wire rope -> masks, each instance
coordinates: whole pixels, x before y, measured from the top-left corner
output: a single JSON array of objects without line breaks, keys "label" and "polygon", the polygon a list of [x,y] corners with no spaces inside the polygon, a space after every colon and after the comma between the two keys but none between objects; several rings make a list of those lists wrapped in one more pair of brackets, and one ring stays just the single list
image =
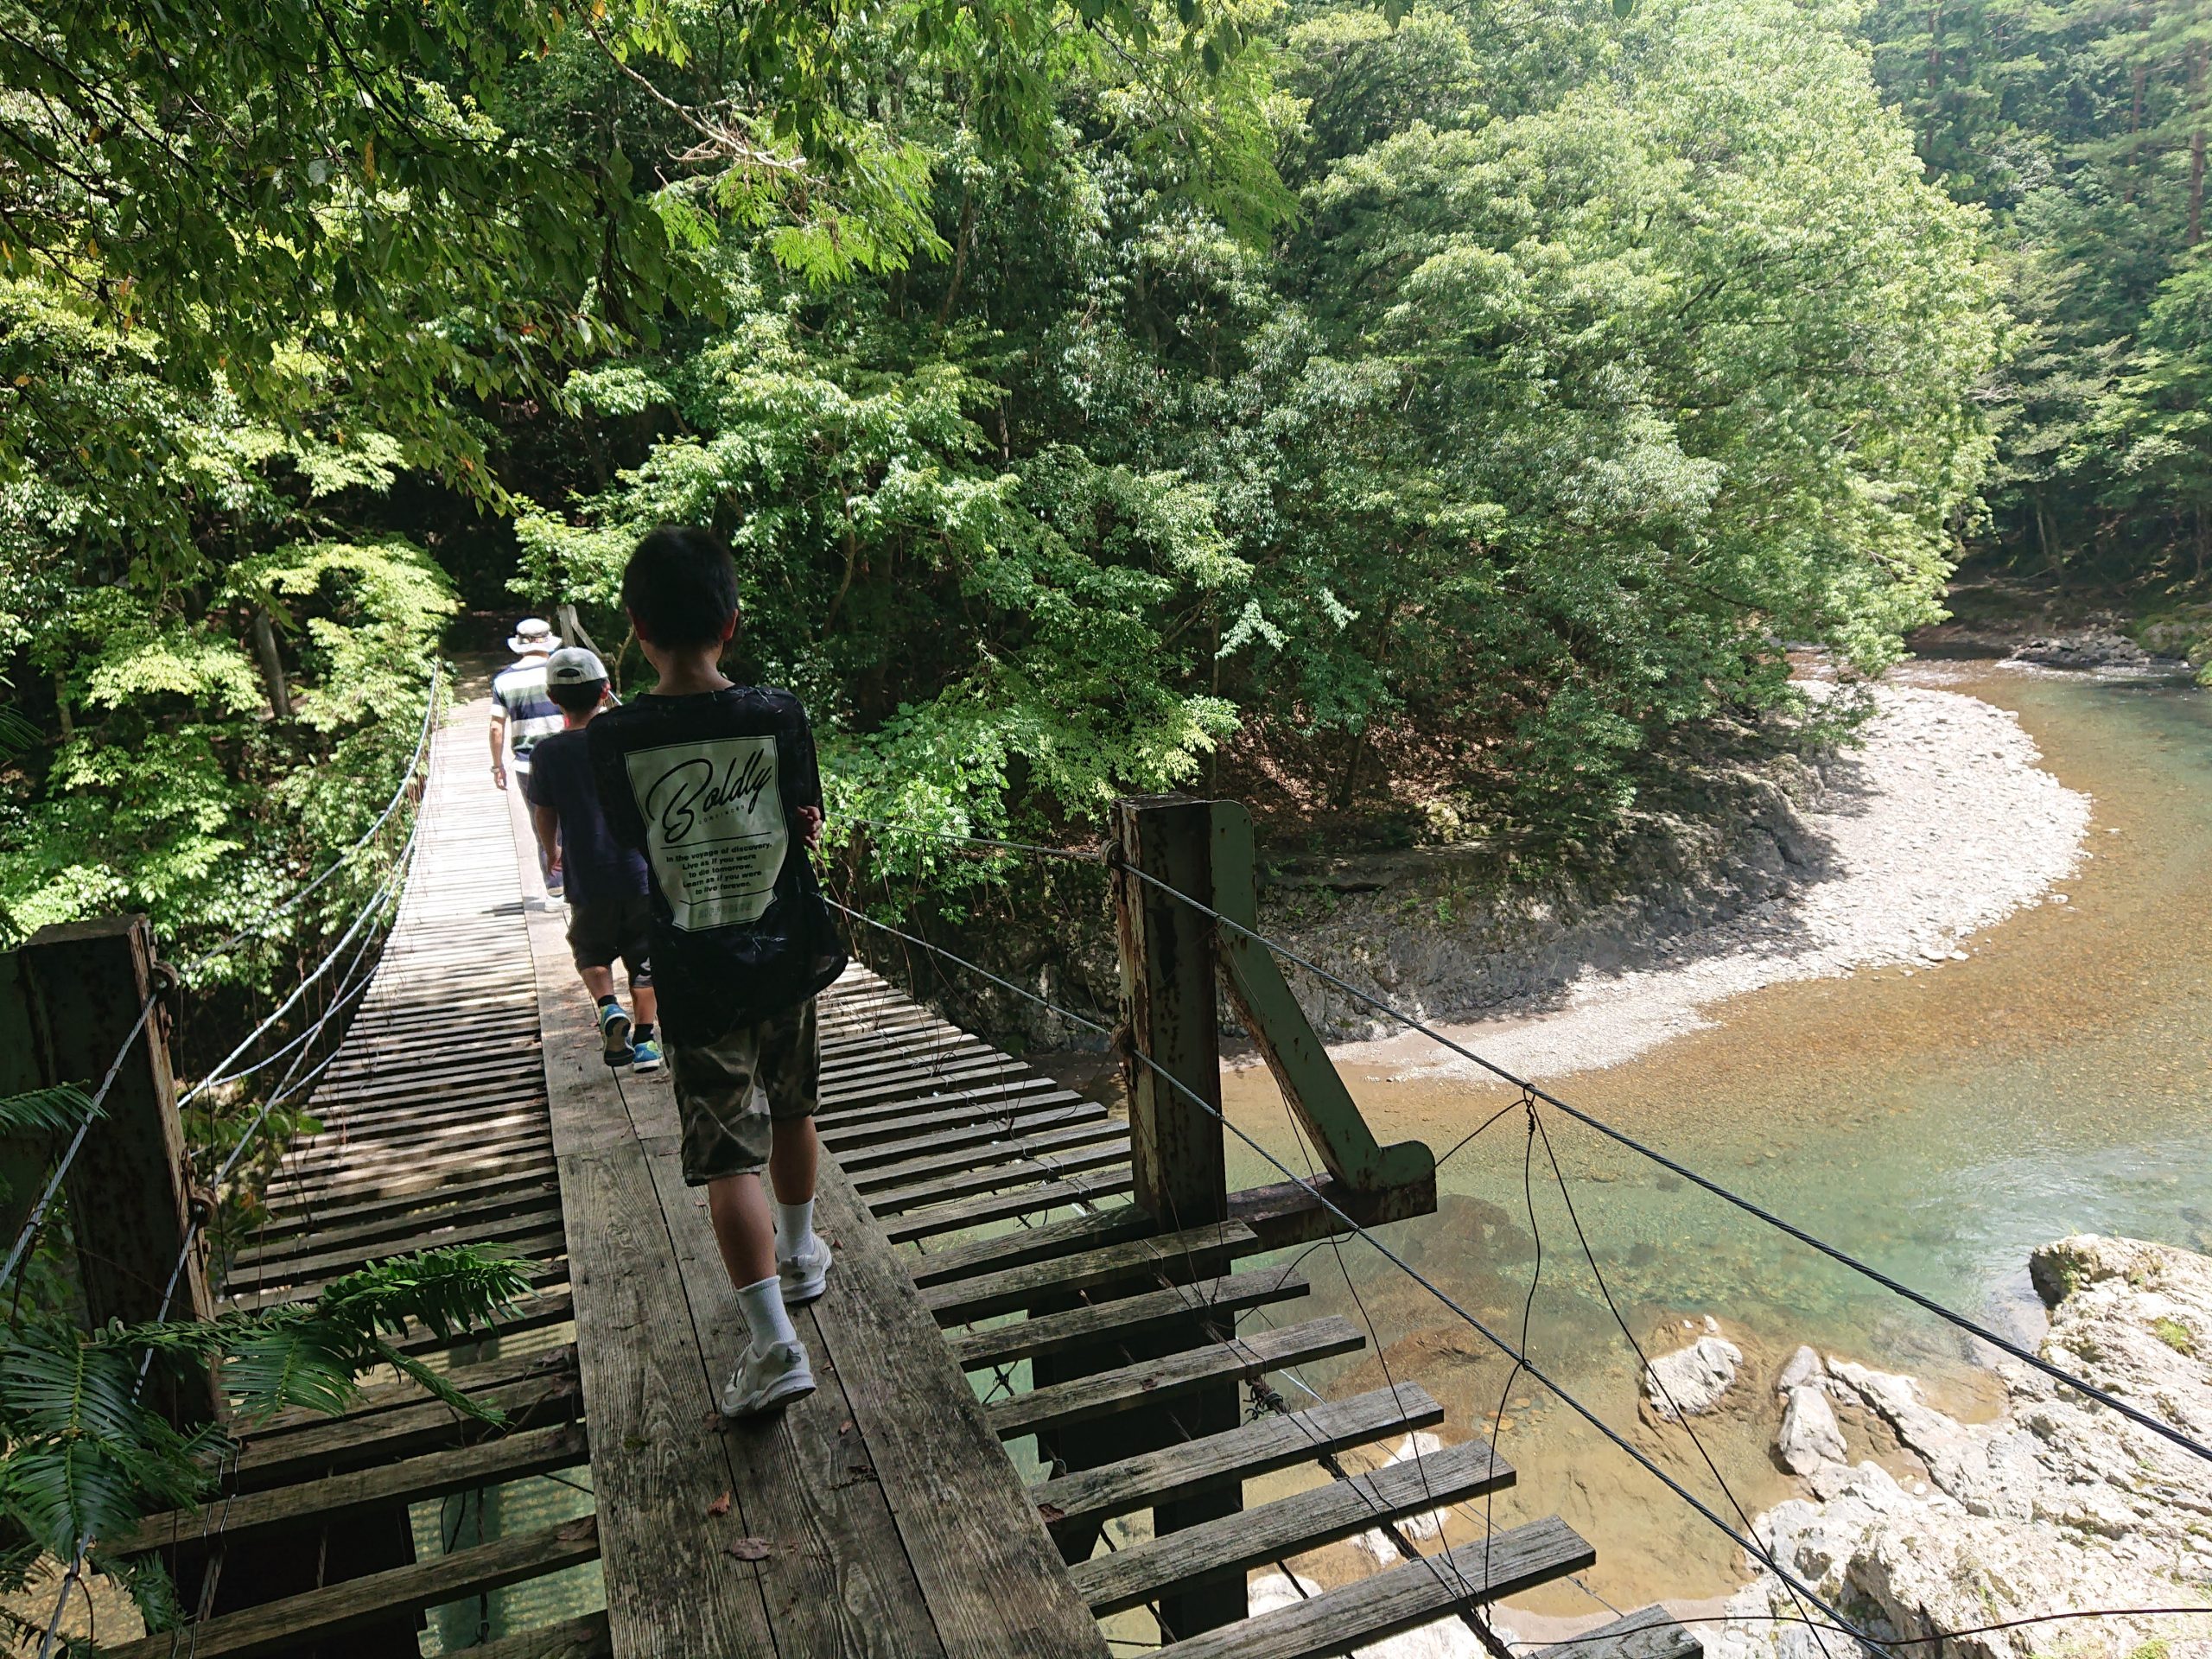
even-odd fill
[{"label": "wire rope", "polygon": [[335,861],[271,909],[260,920],[232,933],[186,963],[179,971],[188,975],[248,939],[259,936],[259,931],[287,912],[352,861],[400,807],[422,765],[434,726],[443,664],[434,660],[427,690],[425,714],[416,742],[400,783],[375,820]]},{"label": "wire rope", "polygon": [[1959,1328],[2209,1463],[2212,1449],[2171,1425],[2114,1395],[1845,1251],[1491,1061],[1386,1002],[1358,989],[1301,956],[1154,876],[1125,862],[1117,866],[1131,877],[1175,899],[1221,925],[1255,943],[1367,1006],[1457,1054],[1635,1153]]},{"label": "wire rope", "polygon": [[[1324,1193],[1145,1052],[1133,1046],[1127,1052],[1169,1086],[1216,1120],[1309,1198],[1516,1363],[1724,1535],[1874,1653],[1887,1652],[1884,1643],[1856,1629],[1843,1614],[1779,1563],[1770,1551],[1735,1529],[1500,1334],[1425,1275]],[[928,941],[869,917],[824,895],[825,902],[857,920],[897,936],[998,985],[1073,1023],[1115,1040],[1115,1032]]]}]

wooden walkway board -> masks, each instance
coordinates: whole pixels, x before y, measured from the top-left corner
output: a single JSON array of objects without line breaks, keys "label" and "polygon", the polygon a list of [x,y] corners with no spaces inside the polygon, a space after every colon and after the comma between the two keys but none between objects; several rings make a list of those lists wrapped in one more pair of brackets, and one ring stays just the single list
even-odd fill
[{"label": "wooden walkway board", "polygon": [[[837,1254],[824,1297],[794,1317],[816,1370],[818,1392],[763,1422],[723,1427],[715,1398],[745,1343],[743,1326],[698,1194],[682,1184],[674,1099],[666,1077],[610,1076],[556,914],[529,915],[550,1129],[562,1189],[586,1417],[591,1428],[610,1639],[616,1656],[986,1659],[1033,1655],[1103,1656],[1109,1651],[975,1396],[885,1234],[833,1159],[824,1159],[815,1220]],[[881,1065],[887,1047],[837,1048],[833,1037],[824,1089],[859,1110],[898,1099],[904,1086]],[[865,1061],[868,1077],[847,1086],[840,1068]],[[985,1071],[1014,1065],[985,1052]]]},{"label": "wooden walkway board", "polygon": [[[724,1425],[715,1402],[747,1336],[698,1193],[683,1184],[670,1080],[608,1070],[517,795],[498,796],[482,764],[487,704],[474,702],[435,738],[416,863],[383,960],[314,1104],[321,1128],[290,1148],[268,1188],[266,1224],[233,1255],[224,1295],[240,1310],[300,1299],[371,1261],[445,1243],[476,1243],[518,1255],[534,1293],[502,1329],[520,1348],[410,1331],[402,1350],[441,1359],[456,1389],[505,1414],[496,1426],[463,1416],[411,1382],[369,1389],[338,1419],[292,1411],[252,1430],[226,1473],[219,1548],[193,1513],[158,1516],[111,1548],[157,1548],[196,1574],[204,1561],[250,1585],[257,1556],[364,1527],[402,1529],[408,1506],[589,1465],[594,1515],[410,1560],[406,1551],[265,1588],[191,1629],[191,1651],[214,1659],[298,1652],[595,1560],[607,1608],[473,1648],[486,1659],[1103,1659],[1103,1618],[1512,1481],[1512,1471],[1478,1442],[1444,1448],[1065,1565],[1109,1519],[1239,1490],[1243,1481],[1437,1423],[1437,1402],[1413,1383],[1270,1416],[1026,1488],[1000,1443],[1166,1405],[1363,1347],[1363,1333],[1337,1316],[1238,1334],[1237,1313],[1307,1294],[1293,1266],[1236,1267],[1282,1240],[1273,1198],[1216,1224],[1166,1233],[1131,1203],[1128,1131],[1108,1112],[855,969],[823,996],[822,1172],[815,1220],[837,1254],[824,1295],[794,1318],[814,1362],[817,1391],[763,1421]],[[1548,1520],[1168,1648],[1184,1656],[1332,1655],[1587,1564],[1587,1547]],[[1573,1659],[1695,1659],[1674,1627],[1594,1633]],[[167,1635],[118,1649],[140,1659],[169,1653]]]}]

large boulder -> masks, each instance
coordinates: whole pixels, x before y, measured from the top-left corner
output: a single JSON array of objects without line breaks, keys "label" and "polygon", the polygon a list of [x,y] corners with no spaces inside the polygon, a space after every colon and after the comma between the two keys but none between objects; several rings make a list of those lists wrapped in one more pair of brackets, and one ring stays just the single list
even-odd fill
[{"label": "large boulder", "polygon": [[1777,1448],[1785,1465],[1796,1474],[1810,1475],[1825,1464],[1843,1462],[1847,1453],[1840,1427],[1825,1392],[1816,1384],[1807,1383],[1789,1390]]},{"label": "large boulder", "polygon": [[[2073,1611],[2212,1603],[2212,1483],[2204,1461],[2024,1364],[2000,1365],[2009,1406],[1996,1422],[1962,1424],[1931,1406],[1915,1379],[1831,1357],[1820,1378],[1808,1372],[1786,1395],[1784,1441],[1792,1413],[1808,1453],[1820,1400],[1885,1422],[1927,1469],[1933,1488],[1906,1489],[1871,1461],[1852,1468],[1822,1457],[1808,1473],[1811,1496],[1786,1501],[1758,1520],[1754,1534],[1776,1560],[1883,1641],[1954,1633],[1941,1645],[1949,1659],[2212,1659],[2212,1617],[2048,1618]],[[2075,1236],[2037,1252],[2035,1281],[2055,1305],[2044,1357],[2204,1442],[2212,1443],[2212,1372],[2200,1333],[2212,1333],[2212,1262],[2186,1251],[2126,1240]],[[1712,1634],[1707,1659],[1819,1659],[1800,1609],[1778,1576],[1764,1570],[1727,1605],[1732,1621]]]},{"label": "large boulder", "polygon": [[1644,1378],[1644,1391],[1650,1408],[1662,1421],[1678,1421],[1681,1416],[1711,1412],[1734,1382],[1744,1357],[1741,1349],[1721,1337],[1707,1334],[1687,1347],[1649,1362]]}]

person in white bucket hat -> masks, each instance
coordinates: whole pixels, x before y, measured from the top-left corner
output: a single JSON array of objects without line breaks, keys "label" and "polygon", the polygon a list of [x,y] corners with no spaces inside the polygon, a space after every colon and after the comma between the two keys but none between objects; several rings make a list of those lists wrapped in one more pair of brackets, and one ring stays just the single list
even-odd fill
[{"label": "person in white bucket hat", "polygon": [[[503,791],[508,787],[508,752],[512,746],[513,770],[519,782],[527,783],[531,750],[539,740],[563,728],[563,712],[548,696],[546,664],[558,639],[549,623],[535,616],[521,620],[507,644],[519,660],[493,677],[490,734],[491,766],[495,785]],[[558,873],[547,871],[547,884],[550,893],[559,894]]]}]

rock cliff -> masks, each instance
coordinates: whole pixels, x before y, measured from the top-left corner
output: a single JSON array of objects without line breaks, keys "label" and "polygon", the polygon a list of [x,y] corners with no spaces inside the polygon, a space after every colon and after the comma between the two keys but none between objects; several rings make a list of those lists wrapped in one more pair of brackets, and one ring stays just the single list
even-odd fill
[{"label": "rock cliff", "polygon": [[[2212,1465],[2017,1361],[2000,1366],[2009,1401],[1998,1421],[1965,1425],[1928,1405],[1915,1379],[1804,1353],[1792,1362],[1778,1452],[1807,1481],[1808,1493],[1760,1516],[1756,1535],[1781,1563],[1878,1637],[1916,1638],[2074,1610],[2212,1605]],[[2043,1357],[2106,1391],[2212,1445],[2212,1260],[2166,1246],[2082,1235],[2037,1251],[2032,1274],[2053,1315]],[[1959,1637],[1926,1652],[1989,1659],[2066,1655],[2069,1659],[2212,1659],[2212,1615],[2053,1621]],[[1799,1611],[1780,1579],[1765,1572],[1728,1603],[1729,1624],[1707,1628],[1709,1659],[1821,1659],[1823,1646],[1804,1624],[1783,1622]],[[1880,1420],[1928,1472],[1913,1491],[1872,1461],[1847,1467],[1819,1405]],[[1848,1639],[1826,1634],[1827,1654],[1852,1651]]]}]

